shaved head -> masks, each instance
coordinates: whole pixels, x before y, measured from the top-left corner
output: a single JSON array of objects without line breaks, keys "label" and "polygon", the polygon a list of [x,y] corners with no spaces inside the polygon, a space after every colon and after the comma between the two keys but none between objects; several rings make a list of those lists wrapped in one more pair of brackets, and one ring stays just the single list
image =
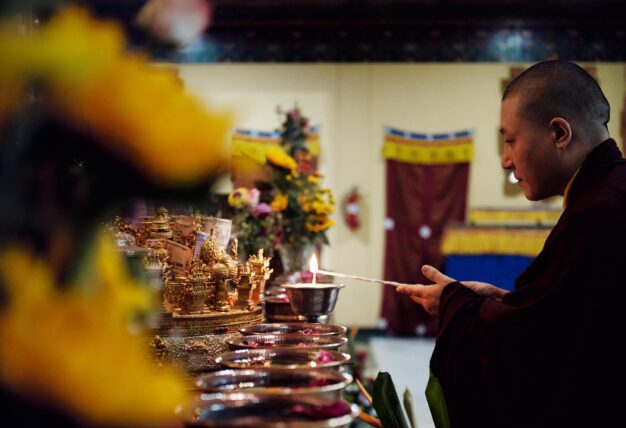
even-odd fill
[{"label": "shaved head", "polygon": [[561,117],[579,128],[580,132],[594,133],[600,130],[606,131],[610,116],[610,107],[608,102],[597,82],[583,68],[576,64],[564,61],[547,61],[533,65],[522,73],[507,86],[503,96],[503,101],[508,98],[519,97],[521,105],[519,110],[524,117],[532,123],[539,124],[546,123],[555,117]]}]

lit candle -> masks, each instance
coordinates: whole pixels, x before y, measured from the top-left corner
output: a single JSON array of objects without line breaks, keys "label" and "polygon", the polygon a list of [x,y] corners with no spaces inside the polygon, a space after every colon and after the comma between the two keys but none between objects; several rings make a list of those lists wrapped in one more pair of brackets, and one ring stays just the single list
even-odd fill
[{"label": "lit candle", "polygon": [[316,283],[316,276],[318,269],[318,264],[317,259],[315,254],[314,253],[310,261],[310,271],[312,272],[313,276],[313,285],[317,284]]}]

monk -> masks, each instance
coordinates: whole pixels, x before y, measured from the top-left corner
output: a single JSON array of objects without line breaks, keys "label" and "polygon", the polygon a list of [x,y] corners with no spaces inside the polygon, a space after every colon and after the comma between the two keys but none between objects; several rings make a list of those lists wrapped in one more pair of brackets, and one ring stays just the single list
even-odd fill
[{"label": "monk", "polygon": [[401,286],[397,291],[408,295],[432,314],[439,317],[439,333],[430,364],[432,374],[441,383],[451,427],[608,427],[626,425],[626,375],[626,307],[626,164],[614,140],[609,137],[607,125],[610,115],[609,103],[595,80],[578,65],[562,61],[547,61],[532,66],[510,83],[504,94],[501,106],[501,132],[505,141],[501,167],[513,171],[528,200],[535,201],[563,194],[565,209],[538,256],[516,280],[515,290],[511,292],[480,282],[459,282],[426,265],[421,270],[434,284]]}]

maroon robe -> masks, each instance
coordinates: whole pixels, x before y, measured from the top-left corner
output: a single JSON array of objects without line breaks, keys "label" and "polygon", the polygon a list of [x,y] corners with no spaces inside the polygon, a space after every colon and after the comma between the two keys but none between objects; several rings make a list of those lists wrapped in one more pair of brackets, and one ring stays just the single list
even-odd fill
[{"label": "maroon robe", "polygon": [[626,165],[614,141],[609,139],[594,149],[586,159],[572,185],[565,210],[536,259],[517,279],[515,291],[510,293],[500,302],[480,296],[458,283],[449,284],[441,294],[439,335],[431,361],[431,369],[442,385],[452,427],[593,427],[626,425],[625,377],[626,367],[626,310],[626,276]]}]

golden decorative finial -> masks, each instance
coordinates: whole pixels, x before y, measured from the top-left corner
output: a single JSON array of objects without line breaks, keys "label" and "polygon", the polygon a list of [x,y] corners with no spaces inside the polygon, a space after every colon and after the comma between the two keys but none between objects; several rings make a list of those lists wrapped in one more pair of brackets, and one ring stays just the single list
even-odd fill
[{"label": "golden decorative finial", "polygon": [[221,312],[228,312],[230,308],[228,304],[228,290],[227,281],[229,274],[228,267],[224,264],[220,263],[216,263],[212,266],[211,275],[215,282],[216,286],[215,309]]},{"label": "golden decorative finial", "polygon": [[229,245],[229,253],[232,259],[236,261],[237,259],[238,261],[238,238],[235,236],[231,241]]},{"label": "golden decorative finial", "polygon": [[170,225],[170,218],[168,214],[168,210],[164,207],[159,207],[156,212],[157,212],[157,216],[153,219],[150,225],[150,230],[149,235],[151,239],[165,238],[166,239],[172,239],[173,235],[173,232]]},{"label": "golden decorative finial", "polygon": [[222,250],[219,245],[219,243],[215,237],[211,234],[203,243],[200,251],[200,255],[203,262],[209,265],[213,265],[215,263],[221,258]]}]

